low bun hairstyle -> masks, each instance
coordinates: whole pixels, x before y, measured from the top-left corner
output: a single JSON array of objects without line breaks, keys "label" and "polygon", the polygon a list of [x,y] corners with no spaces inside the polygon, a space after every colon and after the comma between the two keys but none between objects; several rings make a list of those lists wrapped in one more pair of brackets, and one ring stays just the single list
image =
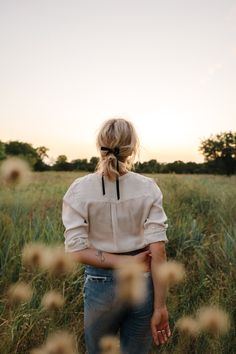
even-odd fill
[{"label": "low bun hairstyle", "polygon": [[[100,129],[97,136],[96,145],[100,153],[100,157],[96,170],[108,177],[109,180],[115,180],[117,176],[124,174],[127,170],[131,170],[137,153],[139,149],[139,140],[136,132],[134,127],[131,122],[121,118],[116,119],[110,119],[104,122]],[[114,153],[101,150],[101,147],[105,147],[110,149],[119,148],[119,153],[116,158]],[[118,158],[119,170],[118,174],[116,166],[117,162]]]}]

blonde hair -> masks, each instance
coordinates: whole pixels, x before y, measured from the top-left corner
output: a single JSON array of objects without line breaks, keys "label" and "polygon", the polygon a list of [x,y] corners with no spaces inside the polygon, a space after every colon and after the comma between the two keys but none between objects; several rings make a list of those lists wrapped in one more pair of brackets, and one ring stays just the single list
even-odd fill
[{"label": "blonde hair", "polygon": [[[137,153],[139,149],[139,140],[136,132],[134,127],[131,122],[125,119],[119,118],[117,119],[110,119],[104,122],[99,131],[96,142],[97,147],[100,152],[100,158],[96,170],[102,173],[107,176],[109,180],[115,180],[116,177],[123,174],[132,168]],[[101,147],[105,147],[110,149],[119,148],[119,153],[117,157],[111,152],[101,150]],[[116,168],[117,158],[118,159],[119,169],[119,173]]]}]

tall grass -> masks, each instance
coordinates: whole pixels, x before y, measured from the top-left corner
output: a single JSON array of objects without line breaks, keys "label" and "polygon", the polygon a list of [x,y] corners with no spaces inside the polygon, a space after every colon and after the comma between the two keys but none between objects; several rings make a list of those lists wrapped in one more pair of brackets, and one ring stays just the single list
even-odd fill
[{"label": "tall grass", "polygon": [[[176,175],[152,175],[162,190],[164,198],[164,208],[168,217],[168,234],[169,242],[166,246],[168,259],[174,259],[184,264],[187,272],[187,280],[171,289],[167,300],[171,327],[173,334],[169,343],[162,347],[153,348],[153,353],[189,353],[226,354],[235,353],[236,343],[235,323],[236,313],[236,177]],[[19,188],[0,187],[0,286],[1,290],[0,311],[0,352],[4,354],[13,353],[21,354],[29,353],[30,349],[39,345],[46,339],[47,335],[57,329],[68,329],[77,336],[78,352],[85,353],[83,342],[83,301],[82,297],[83,275],[83,267],[78,266],[75,272],[69,276],[52,277],[45,272],[30,271],[21,265],[21,252],[24,245],[32,241],[39,241],[51,245],[62,245],[64,241],[61,213],[62,197],[70,184],[80,174],[76,173],[63,173],[49,172],[47,173],[35,173],[33,181],[30,185]],[[184,337],[178,332],[175,323],[180,317],[194,314],[201,305],[217,305],[229,312],[231,319],[231,327],[229,332],[221,337],[215,337],[208,334],[203,334],[195,340]],[[34,293],[31,301],[14,308],[8,308],[5,294],[10,284],[19,280],[23,280],[31,283]],[[52,289],[59,290],[65,297],[65,305],[62,309],[50,314],[43,311],[40,305],[41,300],[45,292]]]}]

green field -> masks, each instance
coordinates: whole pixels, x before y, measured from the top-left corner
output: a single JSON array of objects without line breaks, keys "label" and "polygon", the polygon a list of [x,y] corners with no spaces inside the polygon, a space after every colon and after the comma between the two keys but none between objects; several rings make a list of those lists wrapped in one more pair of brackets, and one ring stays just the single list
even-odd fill
[{"label": "green field", "polygon": [[[166,175],[152,175],[156,180],[163,193],[164,208],[167,215],[169,227],[167,233],[169,242],[166,246],[168,259],[174,259],[183,263],[187,272],[186,282],[171,288],[168,297],[168,304],[171,328],[173,332],[172,338],[167,345],[153,349],[153,353],[182,353],[231,354],[236,353],[236,335],[235,331],[236,307],[236,176],[229,177],[204,175]],[[48,275],[25,269],[21,263],[21,251],[24,245],[31,241],[40,241],[51,245],[64,243],[63,228],[61,217],[62,198],[70,183],[82,174],[62,172],[49,172],[45,173],[34,173],[33,180],[28,186],[17,188],[0,187],[0,252],[1,270],[0,287],[1,291],[0,314],[0,354],[12,353],[27,354],[29,350],[42,344],[49,333],[57,329],[68,329],[77,336],[79,352],[84,354],[83,341],[83,304],[82,299],[83,269],[79,266],[72,275],[52,278]],[[192,315],[202,305],[216,304],[229,313],[231,320],[231,329],[226,335],[219,337],[203,334],[195,340],[182,337],[175,327],[176,320],[185,315]],[[25,303],[14,309],[9,309],[6,305],[5,293],[9,285],[19,280],[30,282],[34,290],[34,295],[30,303]],[[51,315],[41,311],[40,302],[43,295],[48,289],[58,289],[64,294],[66,301],[64,309]]]}]

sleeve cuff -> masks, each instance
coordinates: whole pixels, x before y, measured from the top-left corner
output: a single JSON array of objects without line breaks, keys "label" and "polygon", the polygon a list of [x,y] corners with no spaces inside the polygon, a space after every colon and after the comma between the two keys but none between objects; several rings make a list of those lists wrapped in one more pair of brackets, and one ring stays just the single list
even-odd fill
[{"label": "sleeve cuff", "polygon": [[165,241],[167,243],[169,242],[168,238],[167,238],[165,230],[163,233],[163,231],[159,232],[156,231],[156,232],[149,233],[145,235],[145,243],[148,244],[160,241]]},{"label": "sleeve cuff", "polygon": [[74,236],[74,237],[70,239],[68,237],[64,242],[65,248],[65,252],[72,252],[79,251],[84,249],[89,248],[88,237],[86,234],[84,235]]}]

